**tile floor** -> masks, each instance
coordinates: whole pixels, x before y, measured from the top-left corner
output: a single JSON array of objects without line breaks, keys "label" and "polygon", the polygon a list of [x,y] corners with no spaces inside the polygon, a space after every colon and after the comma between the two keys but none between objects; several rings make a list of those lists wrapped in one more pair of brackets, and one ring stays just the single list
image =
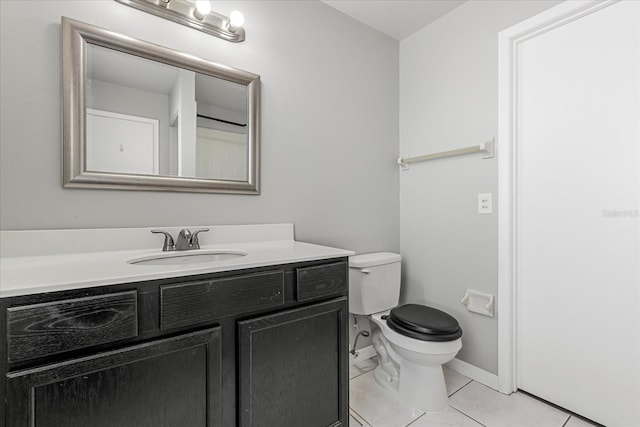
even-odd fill
[{"label": "tile floor", "polygon": [[376,358],[372,358],[350,366],[350,427],[441,427],[445,426],[476,427],[594,427],[590,423],[520,392],[506,396],[469,378],[444,367],[446,385],[450,397],[448,410],[437,413],[425,413],[409,406],[398,400],[395,395],[378,385],[373,376],[373,369],[377,366]]}]

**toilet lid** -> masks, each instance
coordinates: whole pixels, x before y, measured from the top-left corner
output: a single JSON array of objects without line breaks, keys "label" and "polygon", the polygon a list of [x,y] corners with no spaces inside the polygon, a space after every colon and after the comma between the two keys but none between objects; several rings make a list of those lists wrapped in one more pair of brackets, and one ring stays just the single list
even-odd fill
[{"label": "toilet lid", "polygon": [[456,319],[444,312],[435,308],[416,304],[406,304],[392,309],[387,319],[387,323],[390,328],[404,335],[427,341],[451,341],[461,337],[462,331]]}]

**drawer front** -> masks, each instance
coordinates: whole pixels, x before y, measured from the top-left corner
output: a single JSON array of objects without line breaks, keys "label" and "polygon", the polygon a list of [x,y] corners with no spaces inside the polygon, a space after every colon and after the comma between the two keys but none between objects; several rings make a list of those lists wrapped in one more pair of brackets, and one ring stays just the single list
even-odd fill
[{"label": "drawer front", "polygon": [[284,275],[283,271],[268,272],[195,282],[161,286],[160,291],[161,300],[160,321],[162,330],[192,325],[204,322],[209,322],[222,318],[272,307],[276,307],[284,304]]},{"label": "drawer front", "polygon": [[26,360],[136,337],[138,333],[137,314],[137,291],[129,291],[109,294],[50,302],[25,306],[7,308],[7,330],[8,362],[14,362]]},{"label": "drawer front", "polygon": [[300,268],[297,269],[297,301],[306,301],[333,295],[342,294],[346,293],[348,289],[347,269],[348,267],[346,262],[337,263],[319,266]]}]

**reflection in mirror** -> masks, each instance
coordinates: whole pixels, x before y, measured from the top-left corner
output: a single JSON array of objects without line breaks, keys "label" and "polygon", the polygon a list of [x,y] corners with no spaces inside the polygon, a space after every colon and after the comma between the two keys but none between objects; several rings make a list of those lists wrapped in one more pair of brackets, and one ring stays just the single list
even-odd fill
[{"label": "reflection in mirror", "polygon": [[[217,64],[68,19],[63,17],[63,128],[65,187],[111,188],[258,194],[259,114],[259,76]],[[80,102],[74,101],[76,92]]]},{"label": "reflection in mirror", "polygon": [[87,111],[87,171],[112,172],[190,177],[238,181],[247,180],[246,86],[94,45],[87,45],[86,107]]},{"label": "reflection in mirror", "polygon": [[196,176],[204,178],[223,179],[242,181],[247,180],[247,133],[246,88],[239,84],[219,79],[214,79],[197,73],[195,79],[197,115],[196,128]]}]

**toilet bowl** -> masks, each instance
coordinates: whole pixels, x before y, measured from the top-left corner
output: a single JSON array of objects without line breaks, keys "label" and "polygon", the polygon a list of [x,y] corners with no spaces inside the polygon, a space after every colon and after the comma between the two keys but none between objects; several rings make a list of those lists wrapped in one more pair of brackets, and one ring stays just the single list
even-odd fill
[{"label": "toilet bowl", "polygon": [[462,347],[462,331],[457,321],[450,315],[433,307],[417,304],[398,305],[400,286],[400,255],[391,253],[376,253],[352,256],[349,260],[350,272],[350,312],[354,314],[367,315],[375,326],[372,336],[372,343],[378,357],[378,365],[374,371],[374,377],[379,384],[398,395],[400,399],[415,408],[427,412],[437,412],[447,409],[448,399],[442,365],[453,359]]},{"label": "toilet bowl", "polygon": [[[446,409],[448,402],[448,397],[442,369],[442,365],[453,359],[462,347],[461,337],[451,341],[424,341],[402,335],[390,328],[382,317],[387,316],[389,311],[369,316],[379,330],[373,333],[372,341],[380,362],[374,373],[377,382],[386,388],[397,392],[400,399],[415,408],[427,412],[436,412]],[[397,373],[395,377],[384,371],[384,351],[379,347],[381,344],[388,356],[397,366]]]}]

